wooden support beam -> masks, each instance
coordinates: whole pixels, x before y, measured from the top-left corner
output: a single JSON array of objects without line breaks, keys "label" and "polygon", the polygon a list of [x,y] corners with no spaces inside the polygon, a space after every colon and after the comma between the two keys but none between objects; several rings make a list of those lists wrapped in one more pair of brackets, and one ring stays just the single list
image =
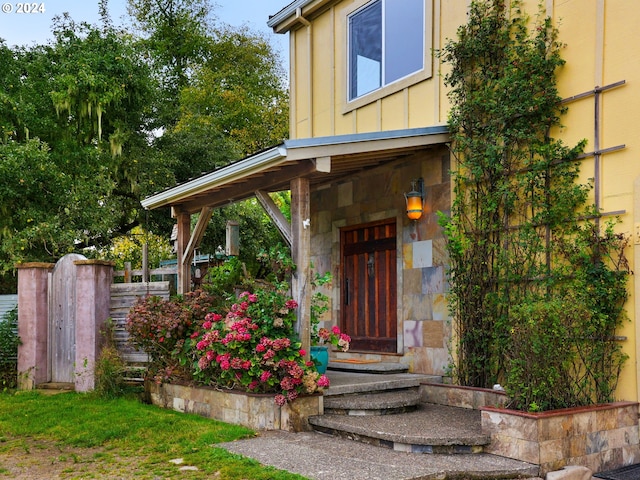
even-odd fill
[{"label": "wooden support beam", "polygon": [[296,267],[292,280],[292,294],[298,305],[296,329],[302,344],[302,348],[307,352],[306,357],[308,361],[310,349],[310,321],[311,305],[310,258],[311,231],[310,224],[310,203],[309,182],[308,178],[296,178],[290,181],[291,189],[291,209],[292,257]]},{"label": "wooden support beam", "polygon": [[177,237],[176,241],[177,259],[177,293],[183,294],[191,290],[191,280],[190,259],[185,257],[190,237],[190,214],[173,207],[172,210],[172,216],[176,218],[177,226]]},{"label": "wooden support beam", "polygon": [[192,235],[191,235],[182,260],[183,263],[190,263],[194,256],[195,250],[201,242],[213,213],[213,208],[209,207],[203,207],[200,212],[200,214]]},{"label": "wooden support beam", "polygon": [[292,239],[291,226],[286,218],[267,193],[258,189],[255,193],[257,199],[280,232],[283,238],[291,248],[292,245]]},{"label": "wooden support beam", "polygon": [[332,160],[330,156],[324,156],[320,157],[317,157],[315,160],[316,170],[319,172],[330,173],[331,171],[331,162]]}]

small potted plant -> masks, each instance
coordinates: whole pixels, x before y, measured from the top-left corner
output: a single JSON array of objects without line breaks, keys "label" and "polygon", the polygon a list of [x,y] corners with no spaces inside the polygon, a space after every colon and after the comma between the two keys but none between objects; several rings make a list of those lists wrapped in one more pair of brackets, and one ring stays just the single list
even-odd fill
[{"label": "small potted plant", "polygon": [[[338,326],[334,326],[330,329],[320,327],[320,317],[329,309],[329,296],[317,290],[312,297],[311,314],[311,350],[310,354],[312,359],[316,365],[318,372],[322,374],[326,372],[329,359],[328,345],[332,345],[344,351],[348,351],[351,339],[348,335],[342,332]],[[330,283],[332,277],[329,271],[322,275],[316,274],[312,283],[314,288]]]}]

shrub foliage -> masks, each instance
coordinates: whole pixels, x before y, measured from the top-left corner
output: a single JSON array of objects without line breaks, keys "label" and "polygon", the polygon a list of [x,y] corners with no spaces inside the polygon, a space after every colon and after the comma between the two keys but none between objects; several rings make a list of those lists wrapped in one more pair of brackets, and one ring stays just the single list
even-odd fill
[{"label": "shrub foliage", "polygon": [[171,300],[149,297],[139,301],[128,316],[127,327],[132,341],[151,356],[150,374],[157,381],[176,380],[220,388],[241,390],[249,392],[274,394],[276,402],[281,405],[294,400],[301,394],[309,394],[329,385],[326,376],[319,375],[313,362],[305,360],[306,351],[301,350],[301,344],[294,331],[297,303],[287,296],[288,284],[280,283],[267,288],[257,289],[254,293],[244,292],[236,296],[215,296],[200,290]]},{"label": "shrub foliage", "polygon": [[16,388],[17,380],[17,352],[20,341],[17,333],[18,321],[17,307],[6,313],[4,317],[0,319],[0,390]]}]

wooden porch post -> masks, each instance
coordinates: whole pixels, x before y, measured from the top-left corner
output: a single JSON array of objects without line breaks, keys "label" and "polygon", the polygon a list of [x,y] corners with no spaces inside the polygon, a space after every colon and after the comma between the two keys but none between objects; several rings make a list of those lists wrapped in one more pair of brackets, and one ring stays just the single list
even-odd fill
[{"label": "wooden porch post", "polygon": [[177,294],[183,294],[189,292],[191,287],[191,258],[185,258],[185,255],[189,255],[187,248],[190,238],[190,214],[181,211],[174,207],[173,210],[173,217],[176,218],[178,230],[177,235]]},{"label": "wooden porch post", "polygon": [[302,348],[307,352],[306,357],[308,361],[310,349],[310,319],[311,305],[310,262],[310,246],[311,230],[309,222],[310,216],[310,205],[309,182],[308,178],[295,178],[290,182],[291,192],[291,221],[292,255],[296,268],[292,281],[292,296],[298,303],[296,330],[302,343]]}]

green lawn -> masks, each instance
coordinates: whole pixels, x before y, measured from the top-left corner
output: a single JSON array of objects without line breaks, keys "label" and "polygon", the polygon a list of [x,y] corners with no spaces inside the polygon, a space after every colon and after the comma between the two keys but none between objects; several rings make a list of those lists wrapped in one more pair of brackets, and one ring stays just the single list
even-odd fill
[{"label": "green lawn", "polygon": [[[166,479],[170,478],[193,479],[251,479],[304,480],[301,476],[263,466],[257,462],[215,447],[216,443],[231,441],[255,435],[249,429],[195,416],[162,409],[128,398],[109,400],[99,399],[89,394],[66,393],[48,396],[35,392],[20,392],[16,394],[0,393],[0,478],[12,478],[10,469],[20,462],[22,466],[45,462],[44,468],[58,468],[63,478],[107,478]],[[197,467],[197,471],[179,471],[180,466]],[[181,466],[169,461],[180,458],[184,460]]]}]

